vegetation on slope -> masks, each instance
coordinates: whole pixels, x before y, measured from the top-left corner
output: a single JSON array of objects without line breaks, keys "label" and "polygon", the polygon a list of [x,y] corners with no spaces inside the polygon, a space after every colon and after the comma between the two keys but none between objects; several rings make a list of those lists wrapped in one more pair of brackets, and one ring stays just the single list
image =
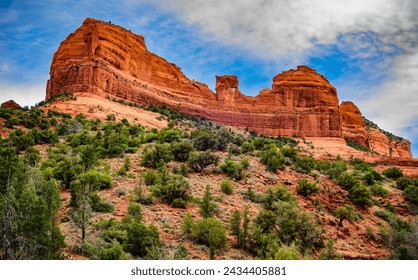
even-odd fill
[{"label": "vegetation on slope", "polygon": [[[376,217],[380,226],[378,236],[369,228],[366,234],[379,246],[386,246],[394,258],[417,258],[416,221],[401,218],[395,211],[416,208],[418,184],[392,168],[383,172],[384,177],[360,159],[326,161],[319,161],[299,150],[296,140],[258,136],[253,133],[234,131],[201,118],[188,116],[166,108],[149,108],[159,112],[171,122],[165,129],[147,129],[140,125],[131,125],[126,119],[116,123],[110,115],[107,121],[87,120],[81,115],[74,117],[50,110],[46,113],[38,108],[24,111],[0,108],[0,117],[10,133],[7,138],[0,138],[0,217],[2,221],[0,255],[1,259],[46,259],[67,258],[64,252],[93,259],[184,259],[194,257],[224,257],[230,251],[240,252],[236,258],[281,259],[318,258],[333,259],[341,258],[334,248],[339,240],[332,240],[325,230],[330,227],[323,222],[336,220],[337,230],[366,217]],[[393,206],[390,202],[390,191],[394,179],[408,204]],[[323,201],[337,191],[343,196],[335,199],[339,204],[324,206]],[[172,216],[151,220],[150,213],[164,210]],[[230,209],[231,199],[245,202],[242,208]],[[293,176],[297,184],[278,176],[278,174]],[[71,196],[61,205],[60,194]],[[172,219],[182,220],[178,227]],[[376,216],[368,214],[372,208]],[[167,241],[167,235],[176,241]],[[261,184],[261,174],[265,180]]]}]

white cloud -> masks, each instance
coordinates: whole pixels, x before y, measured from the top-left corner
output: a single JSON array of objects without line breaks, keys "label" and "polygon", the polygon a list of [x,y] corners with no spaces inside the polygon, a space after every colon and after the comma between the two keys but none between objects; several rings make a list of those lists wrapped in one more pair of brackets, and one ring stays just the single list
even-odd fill
[{"label": "white cloud", "polygon": [[363,112],[371,118],[383,128],[393,133],[402,135],[408,138],[413,138],[418,140],[418,52],[414,52],[398,57],[393,68],[393,78],[383,85],[373,97],[360,103]]},{"label": "white cloud", "polygon": [[13,100],[23,107],[24,106],[32,106],[41,101],[44,100],[45,94],[45,84],[33,85],[11,85],[0,82],[0,103],[2,103],[9,100]]},{"label": "white cloud", "polygon": [[316,44],[330,44],[335,42],[338,34],[352,32],[371,31],[383,34],[395,34],[399,29],[406,30],[411,26],[404,19],[410,19],[412,10],[407,8],[414,3],[409,1],[355,0],[329,1],[317,0],[286,0],[282,1],[264,0],[256,0],[250,1],[234,0],[230,1],[218,0],[209,1],[205,0],[174,0],[172,1],[160,1],[161,7],[177,14],[180,19],[191,25],[200,27],[202,31],[206,32],[220,40],[232,45],[236,44],[250,48],[267,55],[281,57],[291,54],[303,57],[303,52],[311,48]]}]

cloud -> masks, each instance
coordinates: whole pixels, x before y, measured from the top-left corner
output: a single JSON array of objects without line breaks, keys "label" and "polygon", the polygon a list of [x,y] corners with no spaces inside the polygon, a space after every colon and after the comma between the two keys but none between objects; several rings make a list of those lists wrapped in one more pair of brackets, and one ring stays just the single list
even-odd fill
[{"label": "cloud", "polygon": [[409,137],[418,139],[418,75],[418,52],[414,52],[398,57],[395,62],[392,72],[394,76],[392,79],[385,83],[373,97],[362,102],[361,106],[365,114],[369,115],[373,120],[386,130]]},{"label": "cloud", "polygon": [[0,103],[2,103],[9,100],[13,100],[23,107],[24,106],[32,106],[41,101],[45,99],[45,90],[46,84],[30,85],[11,85],[0,81]]},{"label": "cloud", "polygon": [[304,51],[310,49],[316,44],[330,44],[335,42],[338,35],[343,33],[367,31],[372,31],[382,34],[392,34],[400,29],[408,29],[408,23],[401,26],[398,23],[404,23],[403,19],[412,17],[411,10],[408,6],[414,4],[409,1],[354,0],[332,1],[293,0],[275,1],[270,0],[234,1],[215,0],[211,1],[203,0],[175,0],[171,1],[159,1],[161,8],[172,11],[182,20],[191,25],[197,26],[203,31],[231,45],[237,44],[255,50],[260,53],[265,53],[279,57],[291,54],[303,55]]}]

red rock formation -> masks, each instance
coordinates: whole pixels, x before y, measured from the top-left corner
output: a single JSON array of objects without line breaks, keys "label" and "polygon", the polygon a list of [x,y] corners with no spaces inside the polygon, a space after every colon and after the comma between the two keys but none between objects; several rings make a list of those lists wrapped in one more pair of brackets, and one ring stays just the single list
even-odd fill
[{"label": "red rock formation", "polygon": [[1,107],[13,109],[17,109],[20,110],[23,108],[20,105],[13,100],[8,100],[10,101],[7,101],[1,104]]},{"label": "red rock formation", "polygon": [[301,66],[296,70],[290,70],[277,75],[273,80],[272,90],[264,90],[256,97],[245,96],[238,90],[238,79],[233,76],[217,77],[216,95],[206,85],[188,79],[177,66],[149,52],[146,47],[143,38],[115,25],[87,18],[82,26],[64,40],[53,57],[47,89],[46,100],[62,92],[88,92],[111,98],[117,98],[142,104],[166,105],[190,114],[203,116],[215,121],[242,128],[247,128],[263,134],[289,136],[327,136],[342,137],[341,122],[336,91],[325,78],[309,67]]},{"label": "red rock formation", "polygon": [[342,126],[344,138],[363,146],[383,156],[390,157],[412,158],[412,154],[410,148],[410,142],[404,139],[389,136],[384,133],[384,131],[377,127],[368,127],[367,130],[361,113],[357,106],[351,102],[343,102],[340,106],[340,110],[342,118]]},{"label": "red rock formation", "polygon": [[[216,76],[216,93],[212,92],[205,84],[190,80],[184,75],[179,67],[148,51],[142,36],[136,35],[118,26],[88,18],[78,29],[64,40],[54,55],[51,66],[46,96],[46,101],[59,93],[68,92],[76,93],[85,92],[111,99],[115,98],[146,105],[168,106],[185,113],[202,116],[224,124],[255,131],[259,133],[275,136],[340,137],[345,136],[365,146],[364,126],[361,122],[361,114],[355,105],[343,104],[341,114],[336,90],[327,79],[307,66],[298,66],[296,70],[285,71],[273,78],[272,89],[264,89],[255,97],[246,96],[239,91],[237,76]],[[369,145],[374,147],[373,136]],[[402,143],[400,149],[407,147]]]},{"label": "red rock formation", "polygon": [[349,101],[347,102],[342,102],[340,106],[340,110],[342,118],[342,127],[344,138],[363,146],[369,148],[367,142],[367,138],[365,126],[361,112],[355,104]]},{"label": "red rock formation", "polygon": [[412,155],[410,147],[410,142],[405,139],[398,139],[394,137],[390,137],[386,135],[383,131],[377,128],[371,128],[367,130],[367,141],[369,149],[376,152],[381,155],[389,157],[412,158]]}]

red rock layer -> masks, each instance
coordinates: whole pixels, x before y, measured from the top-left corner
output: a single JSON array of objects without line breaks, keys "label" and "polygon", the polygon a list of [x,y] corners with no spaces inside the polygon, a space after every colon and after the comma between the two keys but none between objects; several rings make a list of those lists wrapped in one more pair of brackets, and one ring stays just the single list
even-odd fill
[{"label": "red rock layer", "polygon": [[17,103],[13,100],[8,100],[10,101],[7,101],[3,103],[2,103],[0,107],[8,108],[13,109],[19,109],[19,110],[23,108]]},{"label": "red rock layer", "polygon": [[149,52],[146,47],[143,38],[117,26],[92,19],[86,19],[82,26],[64,40],[54,55],[50,71],[50,78],[48,82],[46,100],[62,92],[88,92],[111,98],[118,98],[142,104],[166,105],[190,114],[203,116],[215,121],[242,128],[247,128],[263,134],[289,136],[321,136],[342,137],[341,122],[336,91],[325,78],[310,68],[305,66],[279,74],[273,80],[272,90],[264,90],[256,97],[245,96],[239,91],[237,78],[232,76],[217,77],[216,95],[206,85],[188,79],[177,66]]},{"label": "red rock layer", "polygon": [[410,142],[405,139],[397,139],[388,136],[383,133],[380,129],[372,128],[367,131],[367,141],[369,149],[376,152],[381,155],[389,157],[412,158],[412,155],[410,147]]},{"label": "red rock layer", "polygon": [[366,130],[364,121],[361,113],[357,106],[353,102],[347,101],[349,102],[342,102],[340,106],[340,110],[342,118],[342,127],[344,138],[363,146],[368,148]]}]

